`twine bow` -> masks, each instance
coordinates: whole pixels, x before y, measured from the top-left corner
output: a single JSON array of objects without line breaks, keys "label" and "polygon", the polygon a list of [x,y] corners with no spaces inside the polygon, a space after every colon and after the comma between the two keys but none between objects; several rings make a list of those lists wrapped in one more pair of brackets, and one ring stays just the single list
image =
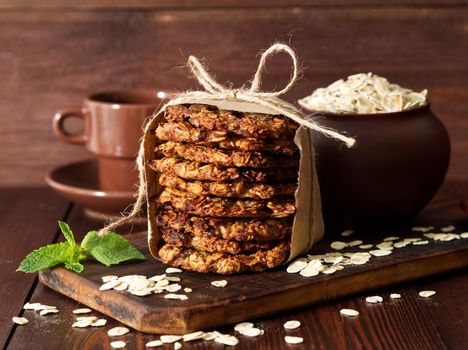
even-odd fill
[{"label": "twine bow", "polygon": [[[348,148],[354,147],[355,139],[344,135],[334,130],[321,126],[311,119],[305,116],[294,106],[277,97],[288,92],[295,84],[299,76],[299,70],[297,56],[292,48],[284,44],[276,43],[269,48],[261,55],[259,64],[249,89],[240,88],[238,89],[231,89],[217,82],[208,72],[195,56],[190,56],[187,63],[193,75],[204,88],[206,91],[190,91],[179,94],[162,107],[160,111],[164,111],[168,106],[187,103],[187,101],[208,100],[231,100],[254,103],[265,107],[289,118],[299,124],[321,133],[328,137],[336,139],[345,143]],[[291,78],[285,87],[279,91],[267,92],[260,91],[261,86],[262,76],[268,56],[281,52],[286,52],[292,60],[293,66]],[[146,186],[144,172],[144,143],[141,142],[137,159],[137,163],[139,174],[139,180],[137,196],[131,212],[127,215],[116,221],[108,225],[99,231],[99,235],[103,235],[119,226],[131,220],[138,215],[146,198]],[[149,121],[144,130],[146,135],[150,123]]]}]

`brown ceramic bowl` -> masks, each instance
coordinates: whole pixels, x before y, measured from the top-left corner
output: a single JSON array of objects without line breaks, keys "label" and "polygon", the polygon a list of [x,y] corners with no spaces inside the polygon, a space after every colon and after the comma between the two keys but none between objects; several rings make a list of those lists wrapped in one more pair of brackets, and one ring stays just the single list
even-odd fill
[{"label": "brown ceramic bowl", "polygon": [[53,189],[66,198],[81,205],[87,209],[86,212],[92,216],[103,218],[111,218],[121,216],[121,212],[130,206],[134,201],[134,191],[105,191],[100,188],[99,184],[98,165],[96,160],[87,160],[57,167],[47,174],[45,180]]},{"label": "brown ceramic bowl", "polygon": [[328,230],[340,230],[346,228],[382,228],[376,225],[397,225],[408,222],[418,214],[434,195],[443,181],[448,167],[450,155],[450,143],[447,131],[442,123],[432,112],[430,106],[428,105],[409,111],[368,115],[334,114],[317,112],[315,120],[322,125],[356,137],[357,145],[349,150],[341,143],[314,132],[314,144],[317,155],[317,170],[320,183],[325,223]]}]

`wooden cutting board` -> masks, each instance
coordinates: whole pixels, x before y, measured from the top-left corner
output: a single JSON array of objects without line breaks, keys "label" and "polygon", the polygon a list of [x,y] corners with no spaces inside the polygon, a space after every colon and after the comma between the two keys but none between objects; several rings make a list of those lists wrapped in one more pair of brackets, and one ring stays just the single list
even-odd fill
[{"label": "wooden cutting board", "polygon": [[[181,286],[193,288],[193,292],[187,294],[189,299],[184,301],[164,299],[163,294],[156,294],[145,297],[133,296],[127,292],[109,291],[99,291],[102,276],[114,274],[120,276],[134,274],[150,276],[164,273],[166,266],[150,257],[146,247],[146,237],[144,232],[128,236],[130,241],[144,251],[148,257],[147,261],[124,264],[108,268],[94,262],[87,262],[83,273],[77,274],[59,267],[41,272],[39,278],[42,283],[57,291],[140,331],[149,333],[182,334],[197,330],[209,330],[217,327],[279,312],[401,282],[468,267],[468,239],[455,240],[448,242],[433,242],[420,246],[409,246],[395,250],[391,255],[383,257],[373,257],[366,265],[350,266],[331,275],[323,275],[308,278],[295,274],[287,274],[285,266],[272,271],[231,276],[223,276],[185,272],[176,275],[181,277]],[[322,241],[313,249],[312,254],[320,254],[330,251],[329,245],[334,239],[349,240],[363,239],[365,243],[379,243],[385,235],[380,230],[363,234],[357,232],[347,238],[333,237]],[[402,237],[421,237],[421,234],[413,233],[409,230],[401,230],[390,234]],[[210,281],[225,279],[229,282],[226,288],[218,288],[211,286]],[[466,220],[458,221],[457,232],[468,231]],[[350,248],[349,251],[360,251],[360,248]],[[436,217],[438,211],[434,211],[431,216]]]}]

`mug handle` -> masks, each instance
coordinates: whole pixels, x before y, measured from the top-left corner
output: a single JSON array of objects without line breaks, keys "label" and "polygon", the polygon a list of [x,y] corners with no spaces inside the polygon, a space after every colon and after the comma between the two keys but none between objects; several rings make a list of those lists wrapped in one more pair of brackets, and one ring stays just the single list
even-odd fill
[{"label": "mug handle", "polygon": [[66,142],[77,144],[82,144],[87,141],[87,137],[85,132],[78,134],[72,134],[65,130],[64,123],[67,118],[80,118],[84,120],[84,114],[81,108],[75,107],[60,109],[55,115],[53,119],[53,131],[57,138]]}]

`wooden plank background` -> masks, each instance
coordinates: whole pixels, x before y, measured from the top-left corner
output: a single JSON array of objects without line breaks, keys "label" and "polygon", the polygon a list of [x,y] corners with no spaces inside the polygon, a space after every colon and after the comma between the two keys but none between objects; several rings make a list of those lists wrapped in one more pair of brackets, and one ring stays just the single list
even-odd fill
[{"label": "wooden plank background", "polygon": [[[79,105],[87,92],[109,88],[154,87],[184,89],[197,86],[182,66],[190,53],[205,58],[220,82],[231,81],[237,86],[250,79],[257,65],[257,53],[277,40],[287,41],[296,48],[304,69],[303,78],[286,98],[293,101],[310,93],[316,88],[353,73],[371,71],[414,89],[428,88],[433,108],[448,128],[453,144],[452,159],[448,175],[450,179],[468,178],[468,9],[466,1],[369,1],[365,0],[305,1],[226,1],[220,5],[215,1],[144,1],[55,1],[51,0],[29,1],[0,0],[0,186],[41,186],[45,172],[55,166],[91,156],[81,147],[62,143],[54,138],[51,129],[51,118],[56,110],[67,105]],[[283,56],[270,61],[265,89],[281,88],[289,75],[289,63]]]}]

